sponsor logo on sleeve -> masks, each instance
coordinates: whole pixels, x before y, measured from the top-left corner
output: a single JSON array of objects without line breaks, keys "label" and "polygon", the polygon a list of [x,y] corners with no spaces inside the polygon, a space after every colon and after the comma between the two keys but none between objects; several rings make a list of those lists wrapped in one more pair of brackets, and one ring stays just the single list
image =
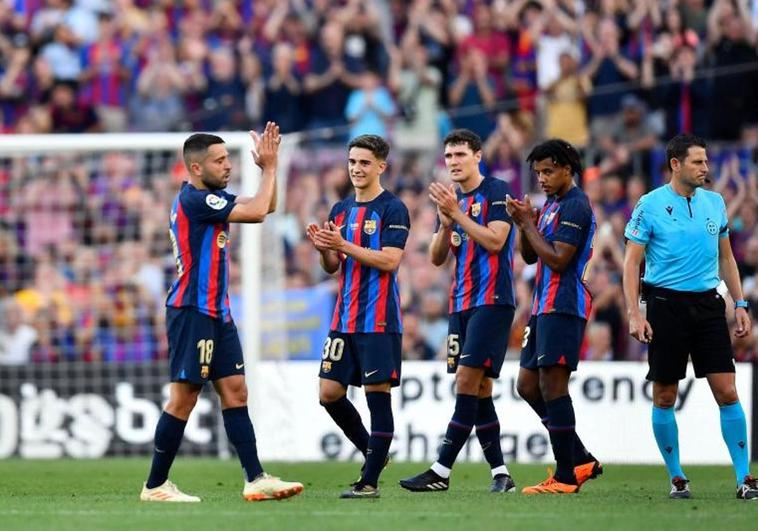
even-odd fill
[{"label": "sponsor logo on sleeve", "polygon": [[207,206],[215,210],[222,210],[228,204],[227,200],[214,194],[207,194],[205,203],[206,201]]}]

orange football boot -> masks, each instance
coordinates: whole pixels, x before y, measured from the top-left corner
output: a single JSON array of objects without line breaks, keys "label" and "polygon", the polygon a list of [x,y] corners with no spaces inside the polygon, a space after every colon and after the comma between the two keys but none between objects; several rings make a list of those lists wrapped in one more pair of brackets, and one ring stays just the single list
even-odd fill
[{"label": "orange football boot", "polygon": [[549,477],[545,480],[537,485],[523,488],[521,493],[528,494],[564,494],[577,493],[579,490],[579,485],[574,485],[562,483],[556,480],[551,469],[548,467],[548,473]]},{"label": "orange football boot", "polygon": [[578,485],[581,486],[587,481],[595,478],[603,473],[603,468],[600,462],[596,460],[594,460],[584,464],[578,465],[574,468],[574,471]]}]

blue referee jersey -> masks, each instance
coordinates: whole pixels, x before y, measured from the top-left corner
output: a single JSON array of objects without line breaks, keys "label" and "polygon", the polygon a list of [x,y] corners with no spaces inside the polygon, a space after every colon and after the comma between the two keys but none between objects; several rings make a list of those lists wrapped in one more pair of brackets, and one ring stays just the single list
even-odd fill
[{"label": "blue referee jersey", "polygon": [[719,239],[728,236],[728,222],[724,200],[720,194],[698,188],[690,199],[677,194],[668,183],[643,196],[636,206],[625,230],[625,238],[645,247],[645,272],[643,280],[652,286],[679,291],[702,292],[715,288],[719,283]]}]

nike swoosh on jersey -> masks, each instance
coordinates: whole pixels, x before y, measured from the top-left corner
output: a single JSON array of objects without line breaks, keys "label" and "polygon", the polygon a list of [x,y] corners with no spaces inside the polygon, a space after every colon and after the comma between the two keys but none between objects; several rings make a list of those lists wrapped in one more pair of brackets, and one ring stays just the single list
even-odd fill
[{"label": "nike swoosh on jersey", "polygon": [[364,377],[367,378],[378,372],[378,370],[374,370],[369,372],[364,372]]},{"label": "nike swoosh on jersey", "polygon": [[240,363],[242,364],[235,364],[235,368],[238,370],[244,367],[244,363]]},{"label": "nike swoosh on jersey", "polygon": [[536,359],[540,360],[543,359],[546,355],[541,355]]},{"label": "nike swoosh on jersey", "polygon": [[461,359],[471,356],[468,354],[466,355],[461,355],[460,358]]}]

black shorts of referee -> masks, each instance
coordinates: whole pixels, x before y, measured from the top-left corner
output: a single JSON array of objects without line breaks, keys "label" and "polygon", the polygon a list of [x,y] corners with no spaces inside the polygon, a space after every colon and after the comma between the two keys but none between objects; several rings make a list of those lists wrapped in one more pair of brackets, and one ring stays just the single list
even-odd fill
[{"label": "black shorts of referee", "polygon": [[735,373],[733,354],[725,312],[725,301],[715,288],[704,292],[692,292],[676,291],[643,284],[643,296],[647,303],[647,320],[653,329],[653,336],[648,349],[649,371],[647,375],[648,380],[669,384],[677,382],[685,377],[688,358],[691,357],[696,377],[700,378],[713,373]]}]

